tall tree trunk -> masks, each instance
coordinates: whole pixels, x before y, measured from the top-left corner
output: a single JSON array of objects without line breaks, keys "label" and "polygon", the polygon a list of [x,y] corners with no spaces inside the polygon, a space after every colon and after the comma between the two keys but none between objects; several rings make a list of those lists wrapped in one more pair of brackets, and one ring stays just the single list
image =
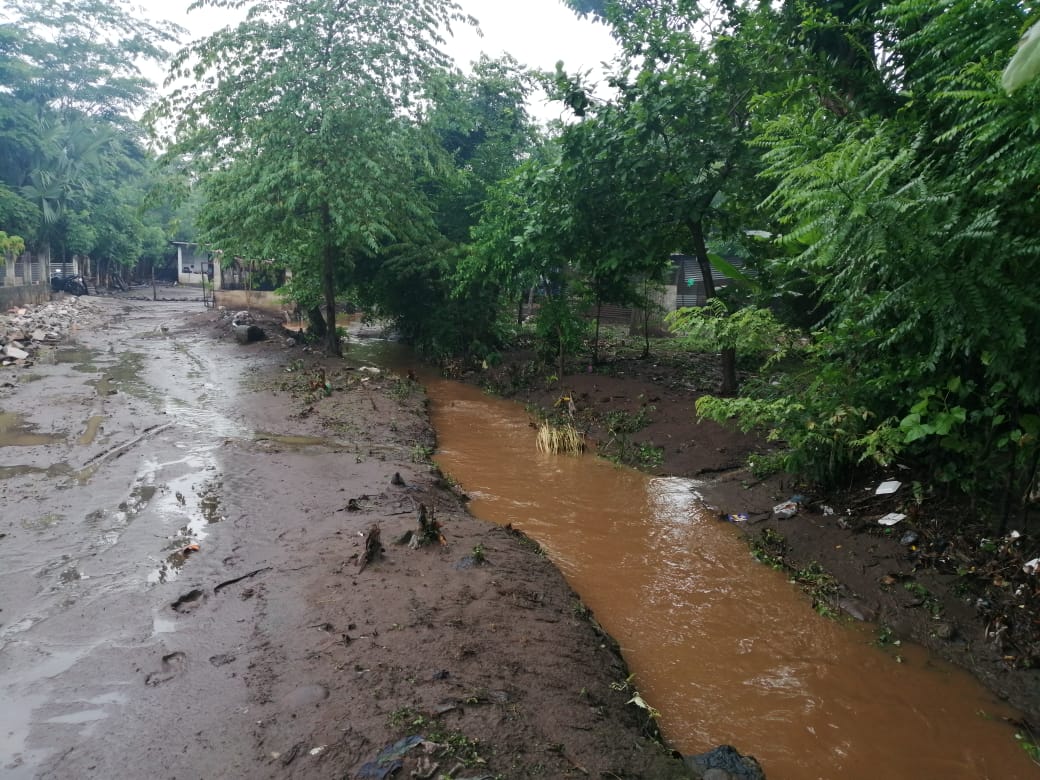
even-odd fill
[{"label": "tall tree trunk", "polygon": [[558,369],[557,376],[559,385],[562,386],[563,382],[565,360],[564,349],[564,340],[561,326],[557,323],[556,328],[558,340]]},{"label": "tall tree trunk", "polygon": [[[716,297],[716,289],[714,283],[701,220],[690,219],[686,222],[694,243],[694,252],[703,276],[706,300]],[[736,369],[736,356],[735,349],[731,347],[723,347],[721,351],[721,358],[722,380],[720,391],[720,395],[735,395],[738,388]]]},{"label": "tall tree trunk", "polygon": [[320,305],[316,305],[307,310],[308,326],[309,333],[316,339],[323,339],[326,337],[327,329],[325,320]]},{"label": "tall tree trunk", "polygon": [[326,306],[327,328],[325,346],[325,353],[329,356],[342,356],[342,350],[336,327],[336,298],[335,273],[336,251],[331,239],[332,231],[332,221],[329,207],[326,203],[322,208],[322,226],[324,234],[323,261],[322,271],[324,295]]},{"label": "tall tree trunk", "polygon": [[695,257],[701,270],[705,289],[705,298],[710,299],[716,297],[716,290],[713,279],[711,266],[706,246],[702,221],[689,219],[687,223],[693,241]]},{"label": "tall tree trunk", "polygon": [[599,365],[599,360],[600,325],[602,306],[602,298],[597,296],[596,313],[596,323],[592,356],[592,361],[593,365]]}]

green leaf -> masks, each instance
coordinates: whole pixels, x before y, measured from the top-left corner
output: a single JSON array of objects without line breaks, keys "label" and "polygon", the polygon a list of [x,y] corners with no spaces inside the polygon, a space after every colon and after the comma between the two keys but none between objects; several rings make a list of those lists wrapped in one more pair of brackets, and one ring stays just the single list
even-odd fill
[{"label": "green leaf", "polygon": [[737,268],[720,255],[713,253],[708,254],[709,261],[727,276],[740,286],[747,287],[757,292],[761,290],[760,284],[754,279]]}]

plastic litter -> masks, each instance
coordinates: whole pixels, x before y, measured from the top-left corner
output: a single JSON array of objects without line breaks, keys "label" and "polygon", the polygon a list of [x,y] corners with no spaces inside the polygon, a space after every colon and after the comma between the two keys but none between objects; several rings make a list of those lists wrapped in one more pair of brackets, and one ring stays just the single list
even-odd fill
[{"label": "plastic litter", "polygon": [[1023,567],[1023,571],[1027,574],[1036,574],[1040,566],[1040,557],[1031,560],[1025,563]]},{"label": "plastic litter", "polygon": [[879,524],[885,526],[894,526],[906,518],[905,514],[893,512],[881,517],[878,521]]},{"label": "plastic litter", "polygon": [[799,502],[793,499],[786,502],[774,506],[773,511],[774,515],[782,519],[788,519],[796,515],[799,510]]},{"label": "plastic litter", "polygon": [[826,505],[822,505],[821,509],[824,516],[832,516],[836,513],[833,507]]},{"label": "plastic litter", "polygon": [[876,488],[875,495],[882,495],[893,494],[900,488],[902,483],[900,481],[892,480],[883,482]]},{"label": "plastic litter", "polygon": [[392,745],[386,747],[379,753],[374,761],[364,764],[358,772],[357,777],[364,780],[385,780],[398,772],[404,765],[402,758],[411,750],[425,740],[421,735],[414,735],[402,739]]},{"label": "plastic litter", "polygon": [[747,522],[749,518],[748,514],[744,513],[739,513],[737,514],[727,514],[723,516],[723,519],[729,522],[736,523],[740,523]]},{"label": "plastic litter", "polygon": [[910,530],[905,533],[900,540],[900,545],[909,547],[916,544],[919,540],[919,534],[915,531]]}]

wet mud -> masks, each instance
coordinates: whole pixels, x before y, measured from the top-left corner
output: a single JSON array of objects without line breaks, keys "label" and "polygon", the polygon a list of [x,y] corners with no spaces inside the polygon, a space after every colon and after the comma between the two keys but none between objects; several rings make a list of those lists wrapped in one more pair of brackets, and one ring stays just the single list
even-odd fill
[{"label": "wet mud", "polygon": [[[238,345],[213,314],[187,304],[93,299],[80,314],[74,342],[32,366],[32,382],[12,381],[0,388],[0,409],[11,416],[10,435],[47,437],[47,443],[0,446],[0,774],[6,778],[87,778],[167,776],[245,778],[352,777],[398,741],[421,734],[425,745],[401,757],[403,775],[434,764],[442,775],[565,776],[575,772],[663,778],[686,776],[681,763],[650,738],[654,728],[623,688],[628,671],[611,642],[574,607],[578,600],[557,571],[526,539],[470,518],[428,459],[433,447],[422,388],[391,374],[362,373],[359,361],[326,362],[274,340]],[[445,543],[397,544],[408,533],[417,534],[419,505],[425,505]],[[310,385],[319,371],[331,378],[329,390],[314,396]],[[363,567],[366,533],[374,526],[382,533]]]}]

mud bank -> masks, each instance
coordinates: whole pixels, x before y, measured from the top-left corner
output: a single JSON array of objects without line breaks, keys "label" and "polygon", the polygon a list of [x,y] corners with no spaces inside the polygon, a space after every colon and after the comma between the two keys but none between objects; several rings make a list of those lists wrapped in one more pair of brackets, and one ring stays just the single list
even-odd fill
[{"label": "mud bank", "polygon": [[420,385],[350,361],[328,361],[275,338],[240,346],[214,312],[194,316],[188,305],[107,299],[75,329],[77,342],[0,390],[0,407],[23,420],[27,431],[47,439],[0,447],[0,488],[5,508],[0,524],[0,682],[5,776],[58,778],[162,775],[172,777],[418,777],[690,777],[690,769],[654,739],[655,725],[631,700],[624,661],[549,561],[522,535],[475,520],[429,461],[434,445]]}]

